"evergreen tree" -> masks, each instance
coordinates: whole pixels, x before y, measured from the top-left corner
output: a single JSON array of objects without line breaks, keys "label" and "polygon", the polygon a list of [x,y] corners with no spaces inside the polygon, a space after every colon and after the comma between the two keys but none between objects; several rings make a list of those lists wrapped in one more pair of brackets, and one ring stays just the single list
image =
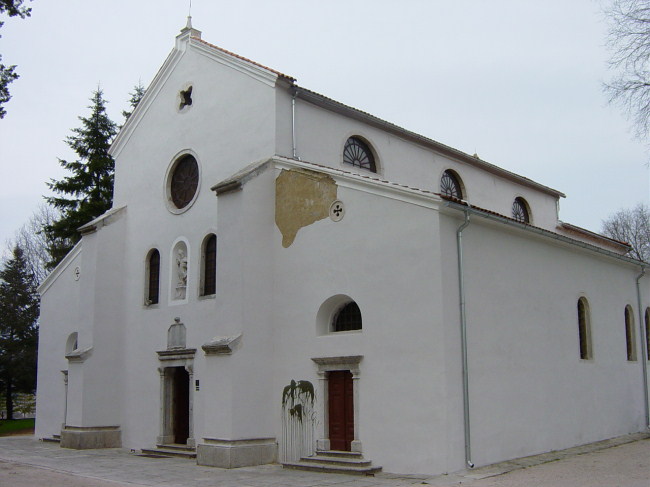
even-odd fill
[{"label": "evergreen tree", "polygon": [[87,118],[79,117],[83,126],[72,130],[73,134],[65,140],[78,156],[78,160],[74,161],[58,160],[61,165],[73,174],[59,181],[51,180],[47,187],[62,196],[54,197],[45,197],[47,201],[61,212],[60,218],[44,228],[50,242],[48,270],[54,268],[81,238],[77,229],[110,209],[112,204],[114,172],[114,159],[108,153],[113,138],[117,131],[116,125],[107,115],[102,91],[98,89],[92,95],[91,115]]},{"label": "evergreen tree", "polygon": [[13,251],[13,257],[6,262],[0,274],[0,389],[4,395],[8,419],[13,419],[14,399],[17,392],[34,393],[36,383],[37,345],[38,330],[39,300],[35,285],[34,277],[29,270],[21,248],[16,246]]},{"label": "evergreen tree", "polygon": [[[2,57],[0,54],[0,119],[4,118],[6,111],[2,105],[9,101],[11,97],[8,85],[19,77],[15,70],[15,65],[7,66],[1,63]],[[24,0],[0,0],[0,15],[5,13],[10,17],[17,17],[24,18],[30,16],[31,10],[23,5]],[[4,22],[0,22],[1,28]]]},{"label": "evergreen tree", "polygon": [[124,117],[126,122],[133,112],[141,100],[145,96],[146,90],[141,81],[137,83],[139,84],[134,87],[134,91],[130,93],[130,97],[129,102],[130,106],[130,110],[123,110],[122,114]]}]

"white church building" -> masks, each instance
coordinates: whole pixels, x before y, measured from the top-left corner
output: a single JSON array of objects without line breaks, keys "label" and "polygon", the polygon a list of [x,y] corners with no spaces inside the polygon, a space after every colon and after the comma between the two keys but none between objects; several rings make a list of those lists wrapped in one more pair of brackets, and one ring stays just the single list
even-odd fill
[{"label": "white church building", "polygon": [[196,456],[198,464],[231,467],[277,462],[364,471],[438,474],[648,430],[648,329],[650,325],[650,282],[648,265],[627,256],[630,246],[561,221],[558,214],[559,191],[299,86],[293,78],[206,42],[188,22],[142,100],[111,145],[116,164],[113,209],[80,229],[84,237],[42,284],[36,434],[40,438],[59,436],[63,448],[173,449]]}]

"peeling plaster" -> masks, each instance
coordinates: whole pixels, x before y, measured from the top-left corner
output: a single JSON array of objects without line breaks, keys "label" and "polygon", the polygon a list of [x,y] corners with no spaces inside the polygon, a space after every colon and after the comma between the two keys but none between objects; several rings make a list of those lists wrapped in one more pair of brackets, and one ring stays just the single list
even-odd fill
[{"label": "peeling plaster", "polygon": [[282,242],[283,248],[288,248],[293,242],[299,230],[316,222],[329,217],[329,209],[333,201],[337,200],[337,186],[335,182],[330,176],[317,172],[300,169],[282,170],[276,181],[275,220],[277,226],[283,236]]}]

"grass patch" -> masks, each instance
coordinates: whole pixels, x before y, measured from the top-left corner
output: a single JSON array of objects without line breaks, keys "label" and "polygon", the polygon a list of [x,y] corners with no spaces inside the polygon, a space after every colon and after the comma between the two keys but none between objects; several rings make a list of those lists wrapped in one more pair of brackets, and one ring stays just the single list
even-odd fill
[{"label": "grass patch", "polygon": [[33,432],[35,420],[33,419],[17,419],[15,420],[0,420],[0,436],[5,436],[17,434],[28,434]]}]

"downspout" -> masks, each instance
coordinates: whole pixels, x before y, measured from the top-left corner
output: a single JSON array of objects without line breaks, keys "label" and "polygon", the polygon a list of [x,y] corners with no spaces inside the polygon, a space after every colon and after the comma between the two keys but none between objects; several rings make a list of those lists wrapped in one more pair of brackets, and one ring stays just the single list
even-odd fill
[{"label": "downspout", "polygon": [[470,223],[469,207],[464,211],[465,221],[457,230],[458,277],[459,287],[460,322],[461,336],[462,366],[463,396],[464,431],[465,459],[466,465],[470,468],[474,468],[474,464],[471,460],[470,414],[469,413],[469,397],[467,353],[467,331],[466,320],[465,297],[462,234],[463,231]]},{"label": "downspout", "polygon": [[643,379],[643,392],[645,411],[645,423],[646,429],[650,429],[650,409],[648,396],[647,359],[648,358],[647,351],[647,338],[645,332],[643,308],[642,304],[640,288],[640,281],[644,276],[646,271],[646,267],[642,267],[642,270],[636,279],[636,286],[639,316],[639,325],[642,348],[642,355],[641,359]]},{"label": "downspout", "polygon": [[292,107],[292,155],[293,159],[301,160],[297,156],[296,128],[296,118],[295,114],[296,102],[296,98],[299,91],[294,87],[292,90],[292,103],[291,101]]}]

